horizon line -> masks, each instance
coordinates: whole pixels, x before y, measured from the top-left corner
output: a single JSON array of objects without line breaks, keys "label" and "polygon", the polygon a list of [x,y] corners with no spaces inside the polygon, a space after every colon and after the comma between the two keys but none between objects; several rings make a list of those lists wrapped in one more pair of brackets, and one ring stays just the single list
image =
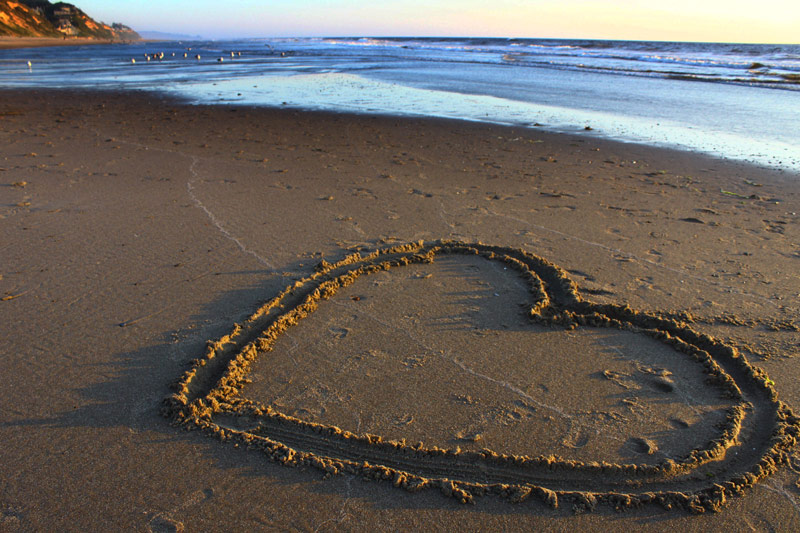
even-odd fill
[{"label": "horizon line", "polygon": [[[190,35],[159,30],[134,30],[138,33],[159,33],[178,36],[182,35],[188,38],[199,38],[203,40],[218,41],[243,40],[288,39],[463,39],[520,40],[585,41],[618,42],[661,43],[677,43],[747,45],[800,46],[800,42],[796,43],[782,42],[736,41],[672,40],[664,40],[656,39],[650,40],[614,38],[576,37],[526,37],[516,36],[510,37],[504,36],[430,35],[286,35],[228,37],[211,37],[200,34]],[[171,40],[182,40],[180,39],[167,39]]]}]

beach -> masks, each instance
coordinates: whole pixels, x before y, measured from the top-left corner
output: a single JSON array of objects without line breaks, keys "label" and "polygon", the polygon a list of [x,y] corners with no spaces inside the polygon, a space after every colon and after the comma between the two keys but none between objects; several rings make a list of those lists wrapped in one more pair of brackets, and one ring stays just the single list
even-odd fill
[{"label": "beach", "polygon": [[[0,336],[3,340],[1,529],[15,531],[120,529],[142,531],[255,530],[495,530],[792,531],[800,529],[800,456],[790,442],[796,425],[777,400],[795,410],[800,403],[800,267],[800,174],[700,154],[572,134],[453,120],[222,105],[195,105],[154,93],[20,89],[0,91]],[[230,354],[246,353],[244,340],[257,338],[262,317],[289,316],[287,325],[255,351],[230,389],[216,396],[186,377],[189,370],[210,383]],[[752,483],[704,508],[678,502],[674,506],[608,497],[617,493],[692,494],[753,473],[753,465],[774,451],[775,471],[758,470]],[[464,459],[487,449],[506,456],[550,457],[564,474],[533,471],[530,475]],[[727,438],[724,449],[694,470],[664,474],[655,467]],[[667,344],[620,310],[626,304],[682,340],[691,331],[716,340]],[[330,273],[357,272],[305,310],[298,299]],[[687,356],[700,344],[741,389],[742,398],[731,398],[708,365]],[[530,308],[547,299],[574,313],[542,321]],[[755,371],[728,370],[728,347],[743,355]],[[378,438],[428,451],[377,453]],[[736,405],[745,405],[740,434],[725,435]],[[552,490],[556,497],[519,491],[520,480]],[[185,410],[180,398],[200,399],[196,411]],[[306,438],[336,427],[339,437]],[[368,258],[384,249],[391,264]],[[410,481],[435,479],[415,492]],[[596,307],[568,307],[570,297]],[[777,444],[770,431],[790,436]]]},{"label": "beach", "polygon": [[77,37],[64,38],[52,37],[16,37],[0,36],[0,49],[36,48],[45,47],[68,46],[77,46],[97,44],[101,44],[106,45],[110,43],[106,40],[102,40]]}]

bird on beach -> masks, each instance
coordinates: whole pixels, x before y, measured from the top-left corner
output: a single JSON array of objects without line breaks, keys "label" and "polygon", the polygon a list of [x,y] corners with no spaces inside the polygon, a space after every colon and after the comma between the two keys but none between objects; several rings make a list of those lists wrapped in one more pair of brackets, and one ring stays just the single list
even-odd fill
[{"label": "bird on beach", "polygon": [[133,64],[137,63],[136,62],[135,58],[131,58],[131,63]]},{"label": "bird on beach", "polygon": [[198,54],[194,57],[198,60],[202,59],[200,58],[202,57]]}]

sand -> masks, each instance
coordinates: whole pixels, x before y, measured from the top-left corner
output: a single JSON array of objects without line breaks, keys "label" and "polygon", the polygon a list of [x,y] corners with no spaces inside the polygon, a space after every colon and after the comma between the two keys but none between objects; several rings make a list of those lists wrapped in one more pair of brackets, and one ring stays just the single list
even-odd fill
[{"label": "sand", "polygon": [[157,96],[47,91],[2,92],[0,100],[0,277],[3,398],[1,524],[6,530],[95,530],[110,526],[142,531],[256,529],[319,531],[364,529],[647,530],[794,531],[800,527],[795,417],[800,391],[798,372],[799,176],[686,153],[545,132],[447,121],[186,105]]},{"label": "sand", "polygon": [[110,41],[105,40],[81,37],[71,37],[67,38],[51,37],[20,37],[0,36],[0,49],[34,48],[41,47],[64,46],[75,46],[99,44],[110,44]]}]

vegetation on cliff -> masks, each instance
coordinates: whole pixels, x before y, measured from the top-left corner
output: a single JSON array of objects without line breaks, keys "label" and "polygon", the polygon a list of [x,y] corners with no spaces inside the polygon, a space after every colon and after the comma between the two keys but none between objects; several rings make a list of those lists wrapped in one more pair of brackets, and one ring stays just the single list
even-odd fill
[{"label": "vegetation on cliff", "polygon": [[119,23],[107,24],[95,21],[74,5],[62,2],[52,4],[47,0],[0,0],[0,36],[39,37],[79,37],[117,41],[128,41],[141,39],[139,35],[129,27]]}]

